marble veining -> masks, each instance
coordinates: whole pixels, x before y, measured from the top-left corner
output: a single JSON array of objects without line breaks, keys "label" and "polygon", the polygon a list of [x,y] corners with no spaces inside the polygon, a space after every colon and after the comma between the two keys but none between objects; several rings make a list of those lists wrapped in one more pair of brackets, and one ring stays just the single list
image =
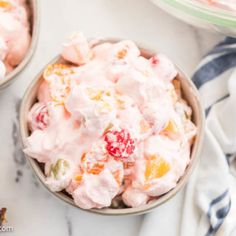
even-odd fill
[{"label": "marble veining", "polygon": [[40,33],[37,50],[31,62],[25,70],[18,76],[18,80],[10,87],[0,93],[0,158],[1,162],[0,169],[1,176],[0,181],[0,207],[7,207],[8,224],[14,227],[14,231],[8,235],[19,236],[31,235],[38,236],[49,236],[53,235],[62,236],[87,236],[94,235],[137,236],[143,216],[127,217],[110,217],[91,214],[72,207],[57,199],[48,192],[34,175],[27,163],[21,148],[20,140],[18,134],[19,130],[18,113],[21,99],[26,88],[30,82],[49,60],[59,53],[61,44],[66,36],[74,30],[82,30],[87,36],[111,36],[135,40],[165,53],[179,65],[189,75],[193,74],[194,69],[201,58],[215,43],[222,39],[222,36],[195,29],[179,21],[160,10],[147,0],[121,0],[117,1],[105,0],[70,0],[66,5],[64,0],[58,0],[55,8],[55,1],[40,0],[41,20]]},{"label": "marble veining", "polygon": [[15,105],[15,119],[12,124],[12,139],[14,147],[13,152],[13,159],[16,166],[15,182],[18,183],[20,183],[23,177],[24,171],[24,169],[26,165],[26,160],[24,155],[22,151],[21,145],[19,139],[19,125],[18,120],[19,116],[18,113],[20,105],[21,99],[16,99],[14,103]]},{"label": "marble veining", "polygon": [[72,223],[70,217],[68,216],[68,212],[67,212],[65,217],[67,229],[68,236],[73,236],[73,232]]}]

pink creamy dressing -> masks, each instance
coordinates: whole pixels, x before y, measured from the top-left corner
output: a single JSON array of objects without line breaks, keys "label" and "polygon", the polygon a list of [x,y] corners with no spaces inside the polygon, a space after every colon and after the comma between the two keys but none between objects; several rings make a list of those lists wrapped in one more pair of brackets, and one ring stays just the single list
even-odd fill
[{"label": "pink creamy dressing", "polygon": [[26,0],[0,0],[0,79],[3,79],[7,73],[11,72],[23,59],[29,47],[31,39],[30,33],[29,14],[29,10],[26,4]]},{"label": "pink creamy dressing", "polygon": [[181,97],[179,88],[174,86],[178,81],[173,81],[177,74],[175,67],[164,55],[158,54],[149,59],[142,57],[138,48],[132,41],[125,40],[117,43],[105,43],[92,47],[81,33],[74,33],[63,46],[62,57],[69,63],[49,65],[44,72],[44,80],[38,91],[38,101],[32,108],[28,115],[28,121],[29,127],[32,132],[28,138],[25,153],[45,164],[46,183],[52,191],[60,191],[64,189],[71,194],[76,204],[83,209],[109,207],[117,196],[121,196],[126,206],[135,207],[146,204],[149,200],[165,193],[176,186],[177,182],[184,172],[190,160],[190,148],[196,132],[196,127],[191,121],[191,109]]}]

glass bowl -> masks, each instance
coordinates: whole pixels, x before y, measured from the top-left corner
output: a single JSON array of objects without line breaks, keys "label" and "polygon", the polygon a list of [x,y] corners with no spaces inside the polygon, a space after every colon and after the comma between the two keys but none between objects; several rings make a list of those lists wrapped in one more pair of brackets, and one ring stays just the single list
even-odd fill
[{"label": "glass bowl", "polygon": [[231,10],[219,5],[214,4],[206,4],[206,1],[196,0],[150,0],[157,6],[166,11],[172,15],[186,22],[195,26],[207,29],[212,31],[216,31],[228,36],[236,37],[236,10]]}]

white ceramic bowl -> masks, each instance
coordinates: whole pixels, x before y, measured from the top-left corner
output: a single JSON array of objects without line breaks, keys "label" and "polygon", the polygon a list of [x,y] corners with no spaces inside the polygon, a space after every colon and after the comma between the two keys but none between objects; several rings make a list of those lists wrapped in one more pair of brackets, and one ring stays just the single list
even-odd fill
[{"label": "white ceramic bowl", "polygon": [[[184,74],[177,66],[179,73],[178,78],[181,83],[182,92],[184,97],[193,110],[193,117],[192,119],[198,129],[197,133],[191,152],[191,159],[189,164],[186,169],[184,174],[177,183],[176,187],[159,197],[155,200],[148,204],[135,208],[112,209],[112,208],[95,209],[85,210],[90,212],[97,213],[105,215],[129,215],[142,214],[147,212],[157,207],[171,198],[185,185],[196,164],[199,157],[203,137],[204,115],[199,100],[199,96],[197,90],[192,82]],[[29,86],[24,96],[21,104],[20,115],[20,131],[23,148],[25,147],[26,139],[30,134],[27,123],[27,115],[29,111],[32,106],[36,101],[36,97],[37,91],[43,79],[42,77],[43,71],[42,69]],[[26,157],[32,169],[36,175],[46,188],[54,195],[64,201],[74,206],[79,208],[74,202],[72,198],[64,191],[60,192],[52,192],[45,184],[45,177],[43,169],[43,165],[39,163],[34,159],[26,155]],[[155,51],[146,49],[139,47],[143,56],[149,58],[155,54]],[[62,62],[61,57],[57,57],[48,64],[52,64],[59,61]],[[101,41],[117,42],[121,40],[115,39],[109,39]]]}]

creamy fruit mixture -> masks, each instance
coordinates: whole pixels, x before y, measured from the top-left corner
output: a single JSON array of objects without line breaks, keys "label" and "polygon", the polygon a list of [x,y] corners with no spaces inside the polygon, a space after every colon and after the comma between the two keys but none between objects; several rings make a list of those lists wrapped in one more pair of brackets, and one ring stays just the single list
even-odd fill
[{"label": "creamy fruit mixture", "polygon": [[115,43],[104,43],[96,45],[96,42],[88,42],[82,34],[75,32],[63,46],[62,56],[66,63],[58,63],[47,66],[43,74],[43,80],[36,95],[38,100],[32,107],[28,115],[28,123],[31,134],[28,138],[25,153],[45,164],[46,185],[53,191],[65,190],[71,195],[78,206],[84,209],[110,207],[117,199],[121,199],[126,206],[135,207],[145,204],[175,187],[179,178],[183,175],[190,160],[190,148],[197,130],[191,119],[191,109],[181,95],[180,83],[176,78],[178,73],[171,61],[160,53],[148,59],[141,56],[138,47],[131,41],[126,40]]},{"label": "creamy fruit mixture", "polygon": [[236,0],[197,0],[200,1],[204,2],[212,6],[221,8],[231,10],[236,11]]},{"label": "creamy fruit mixture", "polygon": [[21,62],[25,55],[28,49],[31,40],[30,31],[29,14],[29,10],[26,4],[26,0],[0,0],[0,80],[4,78],[6,74],[10,72]]}]

